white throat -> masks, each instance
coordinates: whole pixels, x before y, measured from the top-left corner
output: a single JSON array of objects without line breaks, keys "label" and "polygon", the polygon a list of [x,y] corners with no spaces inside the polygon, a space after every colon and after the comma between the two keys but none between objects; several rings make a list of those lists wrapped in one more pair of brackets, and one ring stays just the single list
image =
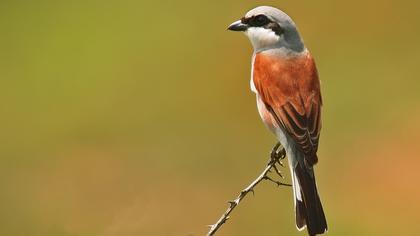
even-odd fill
[{"label": "white throat", "polygon": [[279,43],[281,39],[275,32],[270,29],[267,29],[259,27],[251,27],[244,33],[247,35],[251,42],[253,46],[254,50],[259,51],[257,50],[272,48],[276,47]]}]

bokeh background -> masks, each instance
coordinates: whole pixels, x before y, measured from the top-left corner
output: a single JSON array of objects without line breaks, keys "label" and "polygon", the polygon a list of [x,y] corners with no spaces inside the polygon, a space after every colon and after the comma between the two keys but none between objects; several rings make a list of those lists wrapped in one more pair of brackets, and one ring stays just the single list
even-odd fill
[{"label": "bokeh background", "polygon": [[[420,136],[420,83],[419,78],[420,42],[419,2],[414,0],[348,1],[227,1],[10,1],[2,0],[0,7],[0,236],[57,236],[204,235],[208,224],[215,223],[227,206],[226,201],[234,198],[262,169],[275,140],[262,124],[256,111],[255,98],[249,90],[251,47],[244,35],[226,31],[226,27],[250,9],[261,4],[277,6],[287,12],[297,23],[307,46],[316,58],[321,80],[324,99],[323,127],[319,153],[320,161],[316,168],[319,188],[329,223],[329,235],[417,235],[420,230],[419,146]],[[306,235],[295,231],[291,188],[276,188],[272,183],[265,182],[257,187],[255,197],[250,196],[235,210],[230,221],[220,229],[219,235]]]}]

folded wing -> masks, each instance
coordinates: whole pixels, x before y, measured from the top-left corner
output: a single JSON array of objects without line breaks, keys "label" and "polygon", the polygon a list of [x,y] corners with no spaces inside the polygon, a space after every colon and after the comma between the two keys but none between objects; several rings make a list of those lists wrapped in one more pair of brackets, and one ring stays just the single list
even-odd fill
[{"label": "folded wing", "polygon": [[318,160],[316,153],[317,152],[321,126],[321,111],[322,101],[320,91],[320,86],[316,67],[313,59],[309,53],[303,55],[284,59],[276,57],[262,54],[257,54],[255,58],[253,80],[256,90],[268,109],[274,117],[277,122],[293,139],[297,145],[303,152],[308,163],[311,165],[315,164]]}]

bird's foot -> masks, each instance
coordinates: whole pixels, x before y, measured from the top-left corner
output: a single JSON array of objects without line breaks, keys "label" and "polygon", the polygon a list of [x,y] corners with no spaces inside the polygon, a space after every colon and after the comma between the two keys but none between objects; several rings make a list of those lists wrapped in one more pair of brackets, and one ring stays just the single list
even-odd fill
[{"label": "bird's foot", "polygon": [[282,162],[283,159],[285,158],[286,154],[284,147],[281,146],[280,142],[277,142],[275,146],[272,149],[270,156],[271,158],[270,163],[277,163],[281,165],[282,166],[284,166]]},{"label": "bird's foot", "polygon": [[273,148],[270,155],[270,160],[268,164],[273,166],[272,167],[276,173],[278,175],[282,178],[284,178],[283,174],[281,172],[277,166],[278,163],[281,167],[284,167],[284,165],[282,161],[285,157],[286,153],[284,148],[281,146],[280,142],[277,142],[275,146]]}]

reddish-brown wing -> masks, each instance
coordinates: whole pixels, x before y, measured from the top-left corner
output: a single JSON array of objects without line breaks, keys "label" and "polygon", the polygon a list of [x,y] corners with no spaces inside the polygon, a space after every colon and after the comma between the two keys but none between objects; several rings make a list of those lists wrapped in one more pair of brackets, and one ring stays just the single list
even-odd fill
[{"label": "reddish-brown wing", "polygon": [[316,154],[317,150],[321,126],[321,107],[322,103],[320,91],[320,85],[316,68],[313,58],[308,51],[305,55],[284,58],[267,55],[260,53],[255,56],[253,72],[253,80],[255,87],[265,104],[281,127],[288,132],[304,153],[308,163],[312,165],[316,163],[318,159]]}]

